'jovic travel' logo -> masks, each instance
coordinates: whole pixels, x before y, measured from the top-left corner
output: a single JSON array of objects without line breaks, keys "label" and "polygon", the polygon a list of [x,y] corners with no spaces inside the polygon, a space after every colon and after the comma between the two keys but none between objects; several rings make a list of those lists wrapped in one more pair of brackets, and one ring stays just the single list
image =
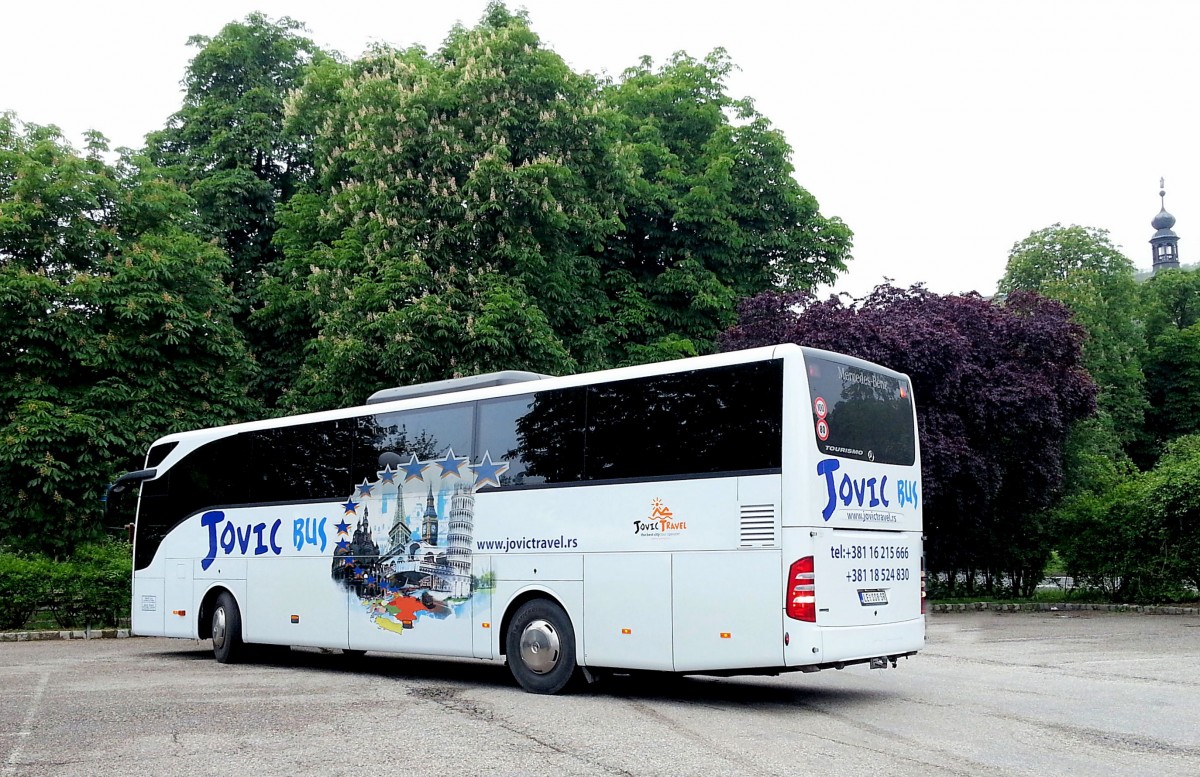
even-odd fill
[{"label": "'jovic travel' logo", "polygon": [[634,521],[634,534],[639,536],[656,537],[675,536],[687,530],[686,521],[676,520],[672,511],[663,502],[660,498],[655,498],[652,503],[652,512],[647,518]]}]

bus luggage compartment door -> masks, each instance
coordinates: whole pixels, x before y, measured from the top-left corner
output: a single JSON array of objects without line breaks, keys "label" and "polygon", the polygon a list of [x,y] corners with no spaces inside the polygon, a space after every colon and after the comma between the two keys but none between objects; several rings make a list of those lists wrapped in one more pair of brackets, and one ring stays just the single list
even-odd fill
[{"label": "bus luggage compartment door", "polygon": [[192,570],[192,561],[188,559],[168,559],[164,561],[165,581],[164,635],[169,637],[196,638],[197,614],[194,610],[194,584]]},{"label": "bus luggage compartment door", "polygon": [[612,554],[597,553],[585,556],[583,644],[586,665],[593,666],[670,671],[675,668],[672,662],[671,573],[671,553],[646,552],[642,553]]},{"label": "bus luggage compartment door", "polygon": [[784,661],[780,612],[783,606],[783,590],[779,583],[780,552],[775,550],[675,553],[673,564],[673,633],[674,665],[675,671],[697,671],[780,666]]}]

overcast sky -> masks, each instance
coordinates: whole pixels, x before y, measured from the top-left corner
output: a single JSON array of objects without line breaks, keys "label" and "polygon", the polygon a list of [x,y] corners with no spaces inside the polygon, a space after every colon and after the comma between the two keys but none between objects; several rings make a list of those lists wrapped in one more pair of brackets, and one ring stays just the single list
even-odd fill
[{"label": "overcast sky", "polygon": [[[1150,221],[1159,210],[1158,181],[1164,175],[1184,263],[1200,261],[1200,115],[1195,78],[1200,72],[1200,2],[1157,0],[886,1],[818,0],[707,2],[525,0],[508,6],[527,8],[535,31],[576,70],[617,75],[645,53],[660,61],[677,49],[698,56],[723,46],[740,69],[729,85],[734,96],[749,96],[792,144],[797,181],[818,198],[823,213],[843,218],[855,233],[854,259],[833,290],[862,294],[887,277],[902,285],[923,282],[935,292],[994,291],[1013,243],[1054,222],[1105,228],[1139,268],[1150,268]],[[454,22],[476,23],[486,0],[369,2],[365,0],[209,0],[205,3],[40,1],[5,4],[0,25],[0,110],[14,110],[22,121],[58,125],[77,146],[85,129],[98,129],[116,145],[137,147],[179,107],[184,69],[196,50],[185,46],[190,34],[215,35],[223,25],[256,10],[303,21],[316,43],[355,58],[373,41],[437,48]]]}]

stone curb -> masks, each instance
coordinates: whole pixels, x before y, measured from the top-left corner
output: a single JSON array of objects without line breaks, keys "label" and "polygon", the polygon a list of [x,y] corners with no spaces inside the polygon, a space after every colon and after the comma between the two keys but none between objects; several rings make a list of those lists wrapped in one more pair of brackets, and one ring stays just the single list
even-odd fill
[{"label": "stone curb", "polygon": [[1000,603],[976,602],[963,604],[931,604],[929,608],[932,613],[946,613],[984,611],[1007,612],[1053,612],[1088,611],[1180,615],[1200,615],[1200,607],[1190,607],[1155,605],[1109,604],[1063,603]]},{"label": "stone curb", "polygon": [[131,636],[129,629],[94,629],[92,630],[66,630],[56,631],[52,630],[40,631],[10,632],[0,632],[0,642],[54,641],[58,640],[127,638]]}]

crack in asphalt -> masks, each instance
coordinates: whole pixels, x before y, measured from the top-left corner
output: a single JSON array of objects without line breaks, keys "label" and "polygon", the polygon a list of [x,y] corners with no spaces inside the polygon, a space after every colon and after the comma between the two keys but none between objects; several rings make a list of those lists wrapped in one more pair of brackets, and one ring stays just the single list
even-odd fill
[{"label": "crack in asphalt", "polygon": [[496,715],[495,711],[486,706],[462,697],[460,689],[446,688],[410,688],[407,695],[416,699],[433,703],[453,712],[492,724],[528,740],[550,751],[573,759],[588,766],[600,768],[607,773],[627,777],[635,777],[632,772],[605,763],[596,759],[571,750],[544,739],[522,728],[506,718]]}]

